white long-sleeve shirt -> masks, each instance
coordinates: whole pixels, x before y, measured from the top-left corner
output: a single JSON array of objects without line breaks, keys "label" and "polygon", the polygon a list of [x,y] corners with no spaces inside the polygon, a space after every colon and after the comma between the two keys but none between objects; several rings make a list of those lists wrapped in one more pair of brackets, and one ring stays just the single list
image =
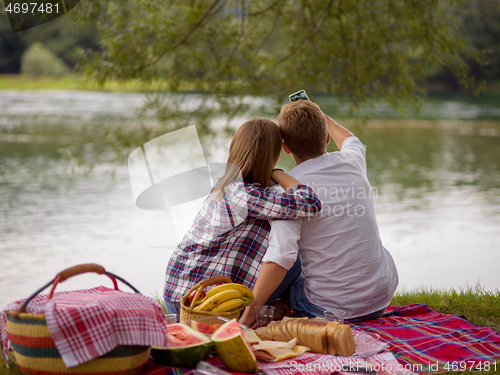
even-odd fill
[{"label": "white long-sleeve shirt", "polygon": [[398,276],[396,267],[390,254],[382,245],[375,216],[373,191],[366,174],[366,164],[365,147],[357,137],[348,137],[342,144],[341,151],[326,153],[319,157],[302,162],[288,174],[312,188],[319,197],[322,204],[322,211],[314,217],[287,221],[271,221],[270,244],[262,261],[276,263],[287,269],[291,268],[299,253],[301,261],[305,292],[309,302],[328,310],[340,309],[345,311],[345,319],[360,316],[380,310],[388,305],[398,285]]}]

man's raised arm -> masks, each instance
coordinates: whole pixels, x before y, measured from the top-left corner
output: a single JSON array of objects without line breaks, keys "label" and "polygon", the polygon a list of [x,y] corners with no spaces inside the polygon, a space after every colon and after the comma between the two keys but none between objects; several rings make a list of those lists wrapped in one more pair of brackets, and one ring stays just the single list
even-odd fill
[{"label": "man's raised arm", "polygon": [[332,118],[325,114],[325,117],[327,121],[328,132],[333,139],[337,146],[340,151],[344,140],[350,137],[355,135],[352,132],[335,122]]}]

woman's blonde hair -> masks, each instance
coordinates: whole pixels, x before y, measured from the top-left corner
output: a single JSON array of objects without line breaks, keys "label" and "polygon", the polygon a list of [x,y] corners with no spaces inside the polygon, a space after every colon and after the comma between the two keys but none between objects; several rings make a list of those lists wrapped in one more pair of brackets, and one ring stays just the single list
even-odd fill
[{"label": "woman's blonde hair", "polygon": [[241,174],[245,182],[264,188],[269,187],[273,168],[278,162],[281,151],[281,134],[278,125],[272,121],[266,118],[258,118],[247,121],[238,129],[233,138],[230,147],[225,174],[221,177],[220,181],[213,189],[213,193],[216,200],[220,200],[224,194],[228,186]]}]

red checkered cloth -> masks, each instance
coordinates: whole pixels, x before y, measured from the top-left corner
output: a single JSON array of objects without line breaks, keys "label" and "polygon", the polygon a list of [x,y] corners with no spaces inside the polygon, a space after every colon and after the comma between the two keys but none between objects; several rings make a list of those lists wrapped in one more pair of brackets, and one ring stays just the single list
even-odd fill
[{"label": "red checkered cloth", "polygon": [[406,372],[403,367],[399,364],[391,353],[383,352],[364,359],[356,355],[345,357],[314,353],[305,353],[297,357],[287,360],[275,363],[258,362],[258,369],[268,375],[327,375],[336,373],[341,374],[348,372],[374,372],[388,374],[405,374]]},{"label": "red checkered cloth", "polygon": [[500,361],[500,333],[486,327],[477,326],[467,321],[464,317],[439,313],[422,304],[413,304],[396,308],[392,307],[379,319],[354,324],[352,326],[367,332],[375,333],[380,336],[380,340],[389,344],[389,349],[400,363],[416,372],[443,371],[483,368],[487,366],[492,369],[500,369],[500,363],[494,365],[494,361]]},{"label": "red checkered cloth", "polygon": [[[275,363],[269,363],[258,360],[258,375],[327,375],[335,373],[340,374],[346,374],[348,370],[361,372],[366,370],[376,372],[380,374],[394,374],[403,375],[410,372],[404,370],[404,366],[398,363],[392,354],[388,352],[385,352],[380,354],[374,355],[367,359],[363,359],[357,356],[343,357],[313,353],[305,353],[297,357],[287,360]],[[139,375],[196,375],[195,369],[166,366],[156,363],[151,357]],[[228,370],[219,358],[208,358],[207,362],[233,375],[242,375],[242,373],[235,372]]]},{"label": "red checkered cloth", "polygon": [[[375,372],[388,375],[394,374],[403,375],[410,373],[405,370],[403,365],[399,364],[392,353],[386,352],[375,354],[366,359],[355,355],[349,357],[345,357],[314,353],[307,352],[296,357],[275,363],[268,362],[257,360],[259,375],[316,375],[345,374],[349,371],[353,372]],[[141,372],[141,375],[195,375],[195,369],[166,366],[157,363],[151,358]],[[241,375],[241,373],[231,371],[225,367],[219,357],[211,357],[206,360],[213,365],[233,375]],[[381,348],[383,351],[384,344]]]},{"label": "red checkered cloth", "polygon": [[[500,369],[500,353],[500,333],[485,327],[477,326],[469,322],[463,317],[435,312],[426,305],[414,304],[401,307],[392,307],[379,319],[352,324],[355,335],[360,331],[379,334],[381,342],[389,344],[388,352],[382,352],[365,359],[355,356],[349,357],[340,357],[311,353],[305,353],[295,358],[276,363],[269,363],[258,361],[258,370],[268,375],[312,375],[329,374],[338,369],[340,373],[350,369],[355,371],[365,369],[384,374],[407,374],[413,372],[440,372],[450,370],[473,369],[482,369],[487,372]],[[195,370],[167,367],[150,362],[140,375],[193,375]],[[218,358],[210,360],[217,366],[227,371]]]},{"label": "red checkered cloth", "polygon": [[[126,293],[101,286],[92,289],[55,293],[51,300],[47,300],[47,295],[38,295],[28,303],[26,312],[36,314],[43,313],[49,330],[62,359],[67,367],[73,367],[104,355],[110,352],[118,346],[167,346],[168,340],[165,315],[159,303],[152,298],[137,294]],[[8,352],[12,347],[6,335],[6,319],[8,310],[17,310],[24,300],[20,300],[7,306],[0,316],[1,345],[4,358],[8,361]]]},{"label": "red checkered cloth", "polygon": [[[157,363],[151,356],[148,361],[140,373],[140,375],[197,375],[196,369],[192,368],[187,368],[167,366]],[[249,375],[248,373],[244,373],[236,372],[231,371],[224,365],[219,357],[209,357],[206,361],[216,367],[233,375]],[[257,375],[264,375],[261,371]]]}]

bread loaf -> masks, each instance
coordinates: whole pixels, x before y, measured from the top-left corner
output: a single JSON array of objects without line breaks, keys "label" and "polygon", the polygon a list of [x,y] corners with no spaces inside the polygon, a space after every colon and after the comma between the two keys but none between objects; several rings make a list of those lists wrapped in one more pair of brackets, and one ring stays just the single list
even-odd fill
[{"label": "bread loaf", "polygon": [[272,336],[269,333],[267,327],[260,327],[255,330],[255,332],[261,341],[265,341],[272,340]]},{"label": "bread loaf", "polygon": [[334,340],[336,329],[337,331],[341,324],[337,321],[329,321],[326,326],[327,338],[327,352],[328,354],[337,355],[337,352],[335,344],[335,338]]},{"label": "bread loaf", "polygon": [[344,356],[349,356],[355,353],[356,347],[352,330],[350,326],[335,321],[313,320],[306,318],[289,318],[284,320],[271,322],[265,329],[259,328],[256,332],[259,337],[264,341],[264,337],[270,337],[276,341],[288,341],[296,337],[300,345],[308,347],[312,352]]},{"label": "bread loaf", "polygon": [[347,325],[341,324],[334,334],[334,342],[335,346],[336,354],[342,356],[349,356],[355,353],[356,349],[356,345],[354,339],[351,327]]}]

